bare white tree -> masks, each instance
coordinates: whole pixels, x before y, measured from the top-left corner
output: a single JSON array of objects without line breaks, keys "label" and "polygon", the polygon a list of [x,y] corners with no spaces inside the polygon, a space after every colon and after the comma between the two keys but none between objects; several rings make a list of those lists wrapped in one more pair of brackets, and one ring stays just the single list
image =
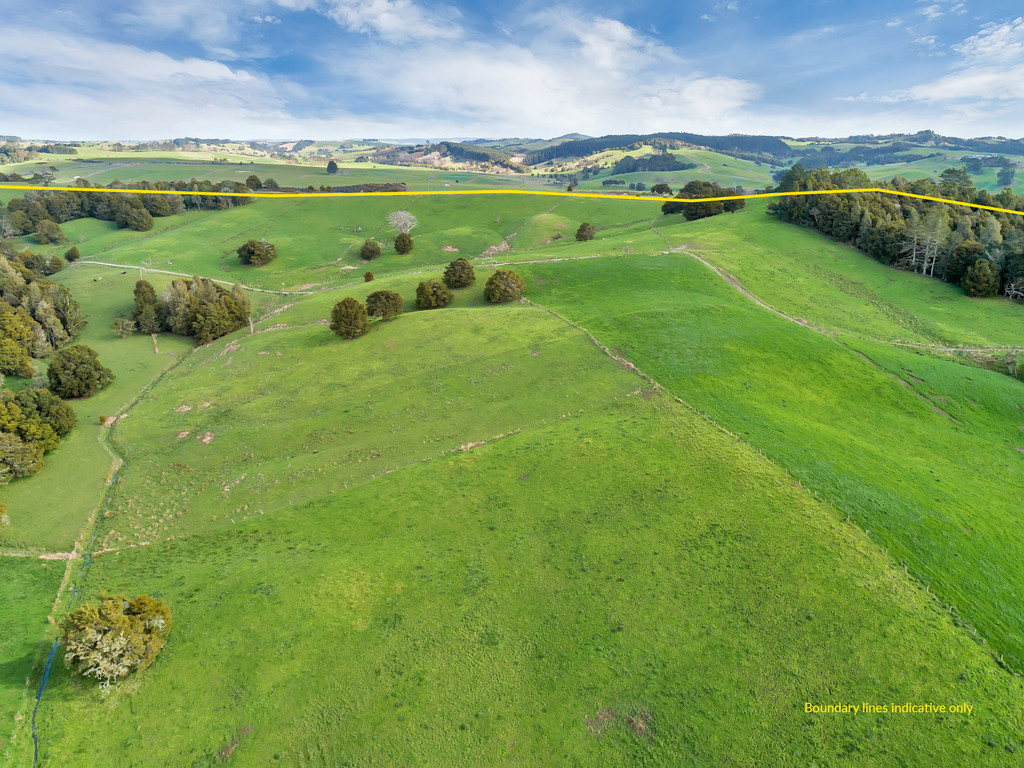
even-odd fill
[{"label": "bare white tree", "polygon": [[390,212],[387,218],[389,226],[401,233],[408,234],[418,223],[417,218],[409,212],[404,210]]}]

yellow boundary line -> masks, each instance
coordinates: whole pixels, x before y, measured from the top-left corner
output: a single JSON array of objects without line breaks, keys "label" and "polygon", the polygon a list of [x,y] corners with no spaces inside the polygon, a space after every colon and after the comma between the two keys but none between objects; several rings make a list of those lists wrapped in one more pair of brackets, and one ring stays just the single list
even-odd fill
[{"label": "yellow boundary line", "polygon": [[1023,216],[1024,211],[1002,208],[880,188],[859,188],[835,190],[814,190],[790,192],[779,192],[698,198],[678,198],[646,197],[611,194],[534,190],[437,190],[382,192],[304,192],[300,193],[220,192],[210,192],[186,190],[111,189],[99,187],[82,187],[23,185],[11,185],[0,183],[0,189],[47,191],[96,192],[106,192],[124,194],[142,194],[263,198],[269,199],[286,198],[432,196],[449,195],[507,195],[511,194],[604,199],[662,203],[671,202],[693,203],[736,200],[859,193],[878,193]]}]

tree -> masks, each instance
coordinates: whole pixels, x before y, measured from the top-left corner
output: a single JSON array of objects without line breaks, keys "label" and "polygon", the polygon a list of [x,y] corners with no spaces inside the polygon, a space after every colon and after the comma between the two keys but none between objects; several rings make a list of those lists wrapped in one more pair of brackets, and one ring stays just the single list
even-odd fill
[{"label": "tree", "polygon": [[77,246],[73,246],[65,252],[64,257],[65,260],[70,263],[76,261],[80,259],[81,255]]},{"label": "tree", "polygon": [[276,247],[264,239],[256,240],[253,239],[248,241],[237,249],[237,254],[240,259],[242,264],[250,264],[258,267],[265,265],[277,257]]},{"label": "tree", "polygon": [[575,237],[577,241],[588,241],[594,239],[595,233],[595,228],[589,223],[585,222],[581,224],[576,232]]},{"label": "tree", "polygon": [[367,261],[375,259],[382,255],[383,249],[382,245],[378,242],[372,239],[365,240],[360,249],[360,256]]},{"label": "tree", "polygon": [[59,225],[51,220],[45,219],[37,223],[34,235],[37,242],[41,244],[60,243],[64,241],[65,237]]},{"label": "tree", "polygon": [[411,230],[418,225],[418,221],[416,217],[408,211],[402,210],[389,213],[387,219],[389,226],[402,234],[408,235]]},{"label": "tree", "polygon": [[117,216],[116,221],[118,227],[131,229],[137,231],[147,231],[152,229],[154,222],[153,218],[149,211],[142,207],[127,207]]},{"label": "tree", "polygon": [[997,184],[1002,187],[1010,187],[1014,184],[1015,170],[1014,166],[1003,166],[997,173]]},{"label": "tree", "polygon": [[368,271],[363,274],[364,282],[370,282],[374,280],[374,274],[372,271]]},{"label": "tree", "polygon": [[413,249],[413,240],[409,234],[401,231],[396,237],[394,242],[394,246],[397,253],[402,255],[407,254]]},{"label": "tree", "polygon": [[24,307],[14,308],[0,299],[0,374],[31,378],[35,372],[31,360],[32,349],[37,346],[36,335],[41,329]]},{"label": "tree", "polygon": [[657,183],[651,186],[650,190],[653,194],[662,195],[671,195],[673,191],[671,187],[666,183]]},{"label": "tree", "polygon": [[276,190],[281,188],[280,187],[277,181],[272,178],[267,178],[263,183],[263,188]]},{"label": "tree", "polygon": [[475,275],[473,267],[467,259],[460,257],[449,264],[446,268],[443,275],[443,281],[448,288],[457,289],[467,287],[471,285],[475,282]]},{"label": "tree", "polygon": [[73,398],[88,397],[106,387],[115,377],[113,373],[99,362],[98,355],[93,349],[83,345],[76,345],[56,351],[51,359],[48,374],[51,391],[63,398]]},{"label": "tree", "polygon": [[417,297],[416,302],[418,309],[422,310],[447,307],[451,303],[452,296],[447,286],[442,282],[435,280],[430,280],[419,283],[416,293]]},{"label": "tree", "polygon": [[43,463],[43,451],[38,444],[24,441],[19,435],[6,432],[0,432],[0,484],[5,484],[14,478],[29,476],[39,471]]},{"label": "tree", "polygon": [[338,165],[333,159],[328,162],[326,170],[328,174],[332,175],[338,173]]},{"label": "tree", "polygon": [[485,286],[484,295],[491,303],[500,303],[515,300],[522,296],[525,289],[525,283],[520,275],[510,270],[496,270],[488,279]]},{"label": "tree", "polygon": [[955,247],[951,257],[946,264],[943,279],[950,283],[961,284],[968,269],[977,261],[983,257],[984,251],[984,246],[976,240],[965,240]]},{"label": "tree", "polygon": [[999,290],[999,271],[995,264],[985,259],[978,259],[972,266],[968,268],[963,278],[962,285],[966,294],[973,297],[986,297],[995,296]]},{"label": "tree", "polygon": [[402,314],[404,307],[404,301],[399,293],[388,290],[382,290],[371,293],[366,299],[366,311],[369,316],[380,316],[385,321]]},{"label": "tree", "polygon": [[65,267],[65,262],[60,256],[54,255],[47,260],[44,270],[44,272],[47,276],[55,274],[60,271]]},{"label": "tree", "polygon": [[111,329],[115,331],[122,339],[127,337],[136,330],[136,322],[133,320],[125,318],[118,318],[111,324]]},{"label": "tree", "polygon": [[349,339],[355,338],[368,332],[370,328],[366,307],[356,299],[349,297],[338,302],[332,310],[330,328],[337,334]]},{"label": "tree", "polygon": [[130,600],[121,595],[104,595],[99,604],[84,604],[65,616],[61,623],[60,632],[65,645],[65,665],[79,675],[95,677],[104,689],[133,672],[145,670],[153,661],[164,644],[172,626],[170,609],[165,603],[144,594]]},{"label": "tree", "polygon": [[245,184],[250,190],[258,190],[263,187],[263,183],[256,174],[252,174],[247,177]]}]

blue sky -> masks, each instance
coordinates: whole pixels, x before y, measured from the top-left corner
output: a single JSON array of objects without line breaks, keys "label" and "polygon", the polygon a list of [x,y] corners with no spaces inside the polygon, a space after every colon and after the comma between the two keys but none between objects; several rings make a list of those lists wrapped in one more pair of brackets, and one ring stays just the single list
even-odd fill
[{"label": "blue sky", "polygon": [[573,131],[594,135],[665,130],[831,136],[930,129],[958,136],[1024,136],[1024,12],[1018,0],[680,0],[676,2],[527,2],[404,0],[97,0],[40,4],[21,0],[0,0],[0,134],[59,139],[143,139],[188,136],[235,138],[301,138],[505,136],[550,137]]}]

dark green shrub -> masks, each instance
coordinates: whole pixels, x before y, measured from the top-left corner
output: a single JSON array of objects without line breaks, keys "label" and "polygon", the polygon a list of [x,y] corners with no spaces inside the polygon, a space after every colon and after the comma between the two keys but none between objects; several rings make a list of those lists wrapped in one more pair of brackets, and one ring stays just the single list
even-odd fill
[{"label": "dark green shrub", "polygon": [[53,354],[48,371],[50,389],[61,398],[73,398],[88,397],[106,387],[115,377],[113,373],[99,362],[97,352],[83,344],[62,348]]},{"label": "dark green shrub", "polygon": [[403,255],[411,252],[413,248],[413,240],[408,233],[402,232],[397,235],[394,242],[394,245],[396,252]]},{"label": "dark green shrub", "polygon": [[575,235],[576,241],[588,241],[594,239],[595,233],[595,228],[589,223],[584,222],[579,227]]},{"label": "dark green shrub", "polygon": [[475,282],[475,275],[473,267],[467,259],[463,258],[458,258],[450,263],[445,269],[443,277],[443,282],[450,288],[455,289],[467,287],[471,285]]},{"label": "dark green shrub", "polygon": [[65,260],[70,263],[75,261],[79,259],[81,255],[77,246],[73,246],[65,252],[64,257]]},{"label": "dark green shrub", "polygon": [[375,259],[381,256],[383,249],[380,243],[372,239],[365,240],[360,249],[360,256],[367,261]]},{"label": "dark green shrub", "polygon": [[988,297],[995,296],[999,289],[999,271],[997,266],[992,262],[985,259],[978,259],[972,266],[968,268],[962,282],[963,289],[968,296],[977,297]]},{"label": "dark green shrub", "polygon": [[422,310],[447,307],[450,304],[452,297],[448,287],[441,282],[436,280],[428,280],[430,281],[421,282],[417,288],[417,308]]},{"label": "dark green shrub", "polygon": [[500,303],[515,300],[522,296],[525,289],[525,284],[522,278],[516,272],[509,270],[497,270],[488,278],[484,292],[485,297],[492,303]]},{"label": "dark green shrub", "polygon": [[370,324],[365,306],[356,299],[349,297],[338,302],[332,310],[330,327],[335,333],[348,339],[352,339],[365,334],[370,330]]},{"label": "dark green shrub", "polygon": [[36,241],[42,244],[59,243],[64,241],[65,237],[59,225],[55,222],[45,218],[38,223],[34,234]]},{"label": "dark green shrub", "polygon": [[388,290],[382,290],[371,293],[367,298],[366,303],[366,311],[369,316],[381,316],[382,320],[388,320],[401,314],[404,308],[404,302],[400,294],[396,292]]},{"label": "dark green shrub", "polygon": [[262,266],[277,258],[277,253],[274,245],[265,240],[250,240],[238,248],[237,252],[242,264],[250,264],[256,266]]},{"label": "dark green shrub", "polygon": [[370,282],[374,280],[374,274],[372,271],[368,271],[363,274],[364,282]]}]

